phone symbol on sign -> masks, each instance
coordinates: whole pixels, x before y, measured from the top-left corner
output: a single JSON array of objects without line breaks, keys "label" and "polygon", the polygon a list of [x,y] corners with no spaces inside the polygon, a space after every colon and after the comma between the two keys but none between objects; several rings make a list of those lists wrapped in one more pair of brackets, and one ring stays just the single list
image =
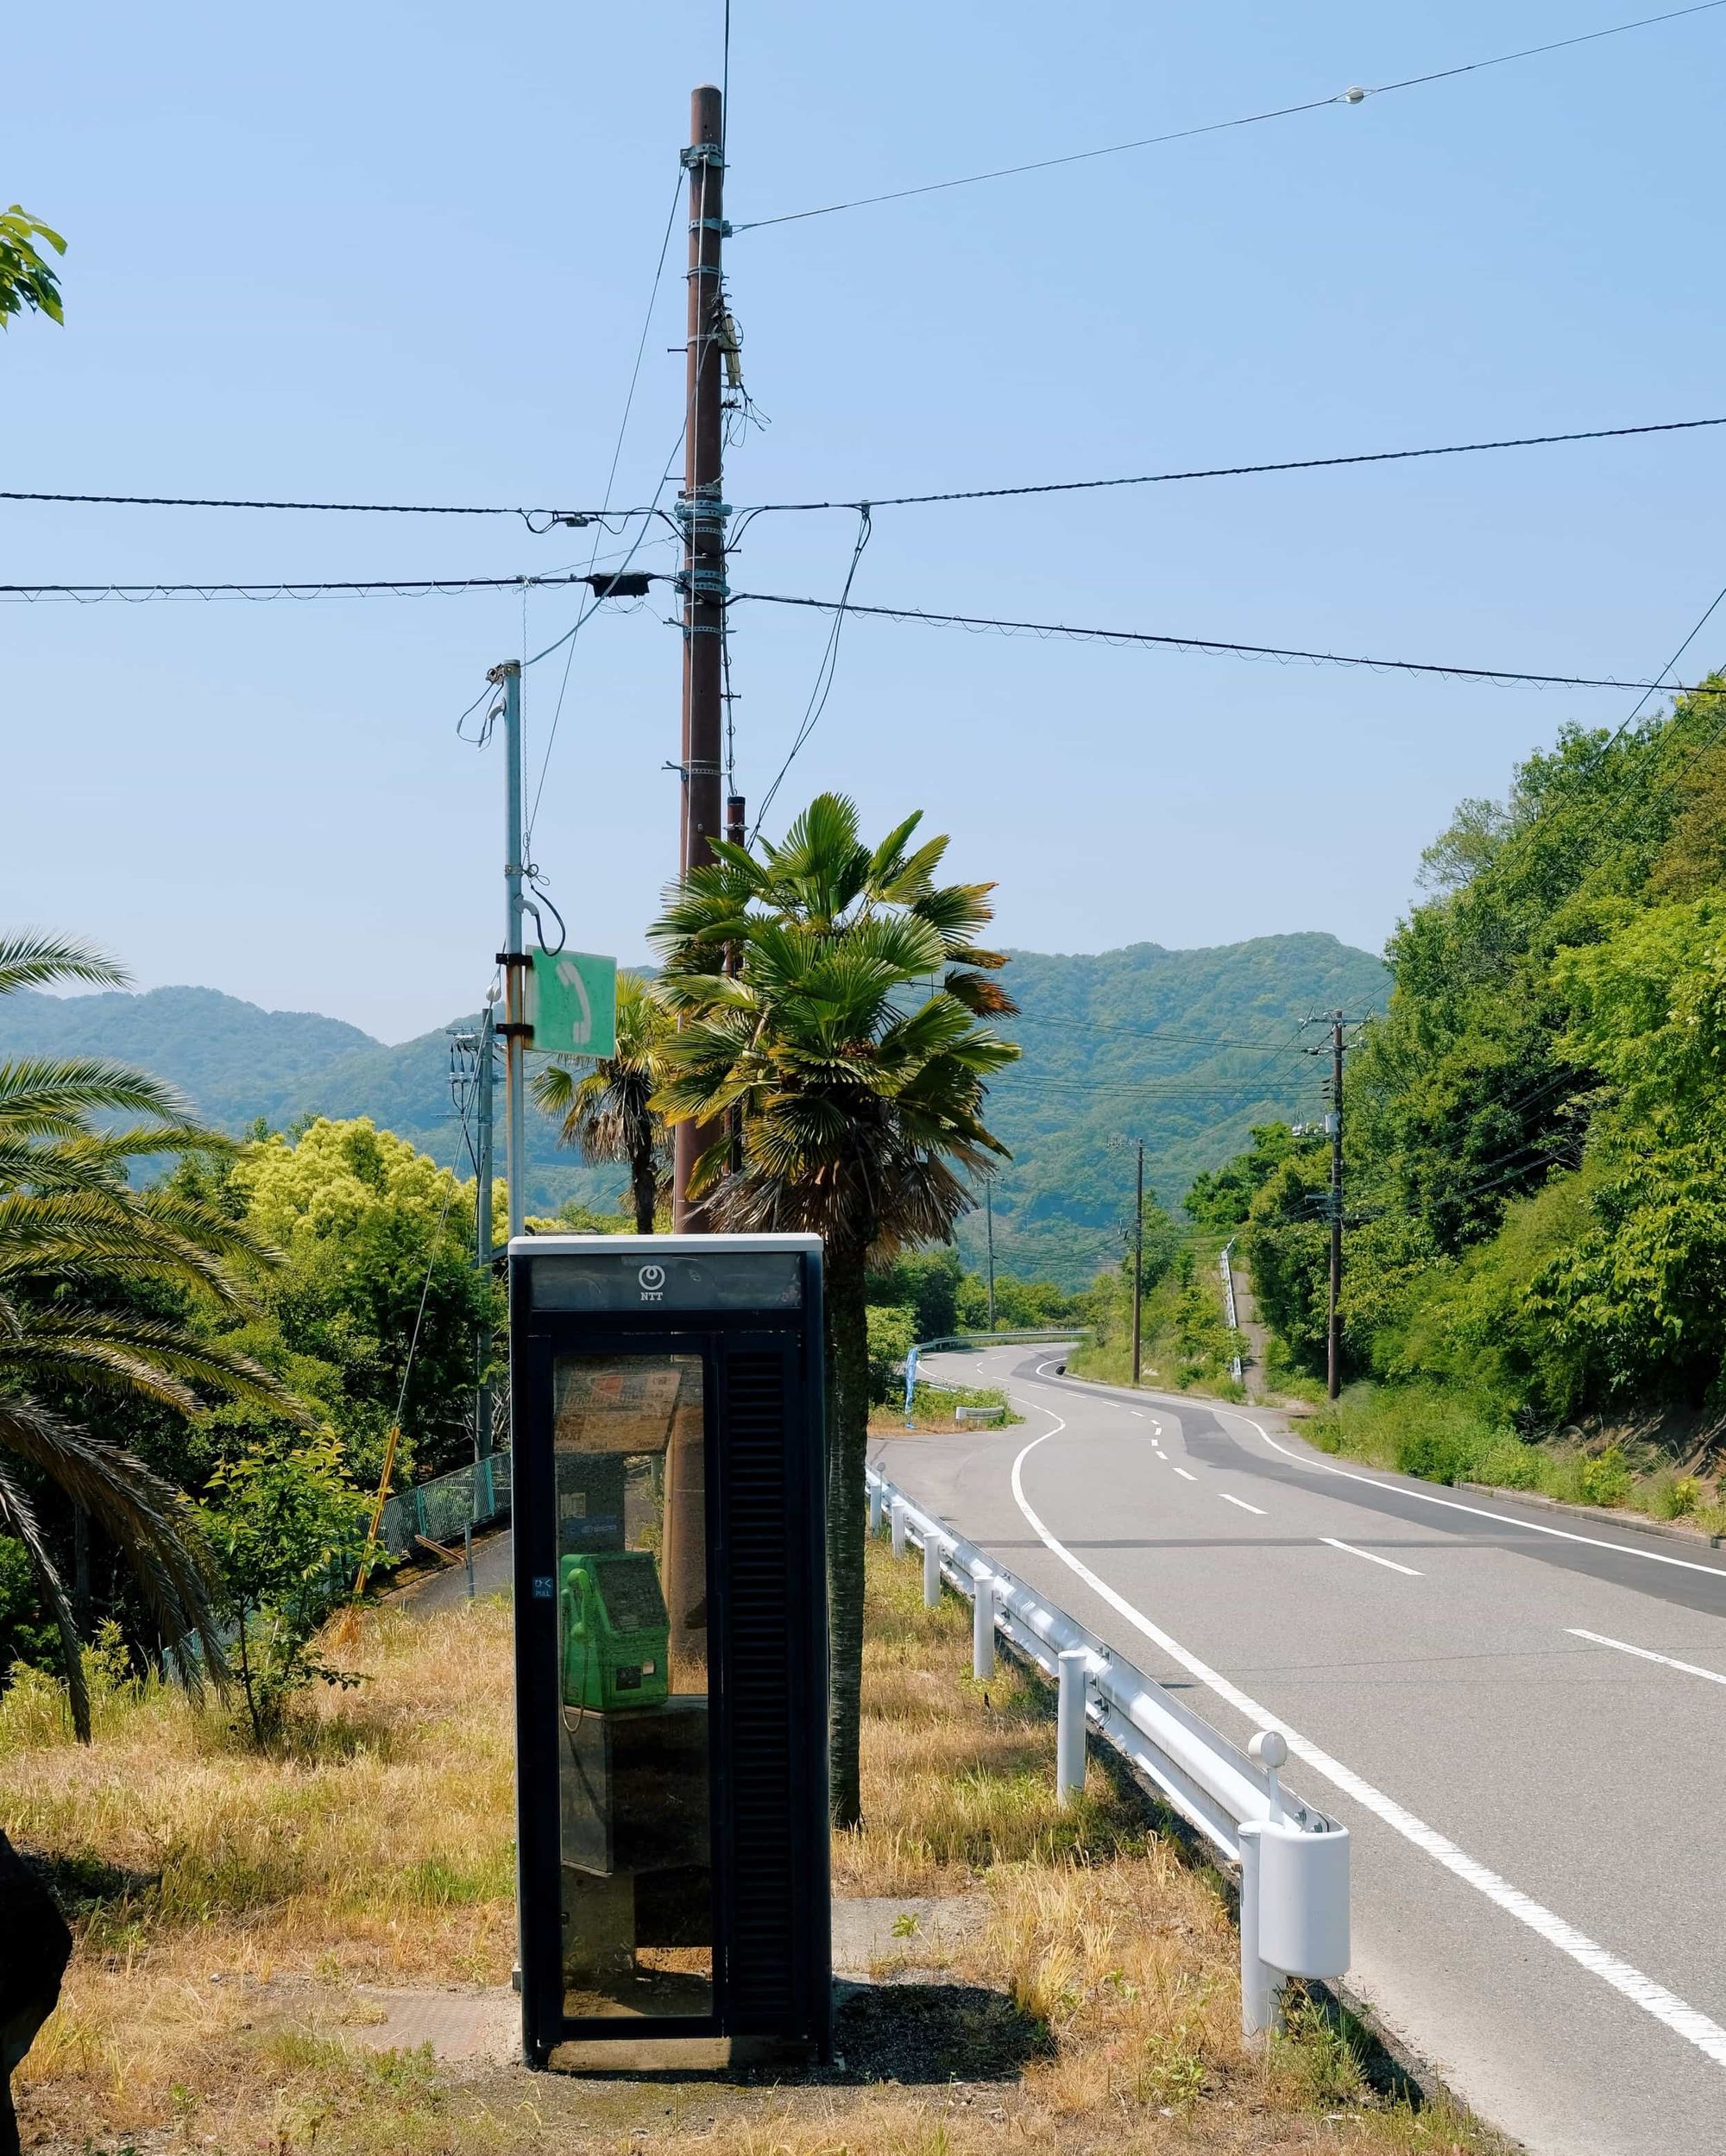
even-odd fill
[{"label": "phone symbol on sign", "polygon": [[586,1046],[592,1038],[593,1023],[590,1003],[579,966],[572,959],[565,958],[557,962],[557,974],[561,985],[572,991],[579,1007],[579,1014],[570,1029],[571,1045],[578,1049]]}]

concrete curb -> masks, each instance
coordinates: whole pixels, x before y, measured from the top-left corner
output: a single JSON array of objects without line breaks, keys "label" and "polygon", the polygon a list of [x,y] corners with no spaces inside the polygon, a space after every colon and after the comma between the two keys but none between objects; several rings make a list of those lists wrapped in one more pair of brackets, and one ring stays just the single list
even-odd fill
[{"label": "concrete curb", "polygon": [[1470,1493],[1510,1502],[1541,1507],[1575,1519],[1609,1525],[1624,1530],[1712,1548],[1721,1547],[1721,1538],[1675,1522],[1659,1522],[1630,1510],[1574,1504],[1537,1492],[1460,1480],[1452,1486]]}]

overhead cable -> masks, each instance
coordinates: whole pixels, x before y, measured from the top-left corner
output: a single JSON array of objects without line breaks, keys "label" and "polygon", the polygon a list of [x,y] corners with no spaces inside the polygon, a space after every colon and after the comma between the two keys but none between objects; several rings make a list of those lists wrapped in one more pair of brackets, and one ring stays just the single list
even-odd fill
[{"label": "overhead cable", "polygon": [[1282,647],[1206,638],[877,606],[791,595],[740,592],[732,595],[732,604],[746,602],[829,611],[842,604],[847,614],[898,621],[963,627],[973,631],[1168,650],[1420,675],[1508,685],[1661,690],[1677,695],[1691,692],[1684,684],[1543,672],[1344,653],[1299,647]]},{"label": "overhead cable", "polygon": [[[1100,490],[1390,463],[1701,430],[1726,425],[1723,416],[1653,422],[1364,452],[1353,452],[1083,479],[950,489],[867,498],[872,509]],[[609,505],[609,482],[605,505],[580,510],[532,509],[489,505],[469,506],[114,495],[0,489],[0,501],[67,505],[137,506],[442,516],[520,516],[535,531],[596,526],[612,533],[652,512],[654,502],[626,508]],[[863,498],[834,498],[741,505],[735,513],[742,522],[762,514],[859,509]]]},{"label": "overhead cable", "polygon": [[[1221,466],[1173,470],[1144,474],[947,490],[888,497],[870,495],[866,505],[872,509],[1093,491],[1460,456],[1476,453],[1691,431],[1726,426],[1726,415],[1693,419],[1652,423],[1367,452],[1357,452]],[[787,513],[859,508],[861,501],[835,499],[755,504],[741,514]]]},{"label": "overhead cable", "polygon": [[205,600],[238,598],[261,602],[287,598],[306,599],[325,596],[391,596],[410,597],[452,595],[477,590],[514,590],[587,583],[589,579],[580,571],[547,574],[443,578],[408,577],[388,579],[327,581],[278,581],[248,583],[212,581],[184,583],[62,584],[48,583],[0,584],[0,599],[15,601],[67,600],[88,603],[117,600],[135,603],[169,599]]},{"label": "overhead cable", "polygon": [[734,224],[737,233],[889,203],[1113,156],[1312,112],[1337,105],[1357,105],[1368,98],[1444,81],[1710,11],[1726,4],[1726,0],[1698,0],[1696,4],[1370,87],[1357,86],[1276,108],[1153,136],[849,199]]},{"label": "overhead cable", "polygon": [[538,534],[561,526],[584,526],[604,520],[604,510],[561,510],[503,506],[167,496],[0,489],[0,501],[68,505],[167,507],[233,510],[440,516],[515,516]]}]

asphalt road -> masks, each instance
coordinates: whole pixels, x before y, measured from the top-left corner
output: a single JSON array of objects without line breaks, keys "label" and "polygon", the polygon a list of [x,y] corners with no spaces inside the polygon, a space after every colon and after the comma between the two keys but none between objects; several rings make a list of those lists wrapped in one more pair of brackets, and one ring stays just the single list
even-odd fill
[{"label": "asphalt road", "polygon": [[1726,1880],[1720,1860],[1726,1719],[1726,1554],[1410,1480],[1320,1455],[1269,1415],[1055,1378],[1052,1353],[1017,1346],[950,1359],[966,1382],[1005,1383],[1026,1421],[1008,1429],[886,1441],[877,1462],[907,1492],[1042,1590],[1237,1740],[1273,1720],[1289,1737],[1291,1787],[1351,1827],[1354,1857],[1354,1985],[1388,2024],[1490,2121],[1549,2156],[1701,2156],[1726,2149]]}]

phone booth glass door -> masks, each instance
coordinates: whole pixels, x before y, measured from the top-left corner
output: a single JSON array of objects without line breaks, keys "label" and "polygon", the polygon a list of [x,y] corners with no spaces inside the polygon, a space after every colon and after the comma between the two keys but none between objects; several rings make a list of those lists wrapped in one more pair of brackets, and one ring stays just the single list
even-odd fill
[{"label": "phone booth glass door", "polygon": [[556,1356],[552,1365],[557,1598],[561,1910],[564,2011],[567,2016],[708,2016],[715,2010],[705,1447],[706,1390],[699,1353]]}]

